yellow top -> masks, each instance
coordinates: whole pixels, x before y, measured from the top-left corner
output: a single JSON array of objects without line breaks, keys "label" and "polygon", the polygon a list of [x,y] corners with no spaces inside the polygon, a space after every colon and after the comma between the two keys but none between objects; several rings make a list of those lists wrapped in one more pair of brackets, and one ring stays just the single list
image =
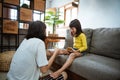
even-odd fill
[{"label": "yellow top", "polygon": [[74,43],[73,46],[75,48],[76,48],[81,52],[85,51],[87,49],[87,45],[86,36],[84,33],[82,33],[78,36],[73,38]]}]

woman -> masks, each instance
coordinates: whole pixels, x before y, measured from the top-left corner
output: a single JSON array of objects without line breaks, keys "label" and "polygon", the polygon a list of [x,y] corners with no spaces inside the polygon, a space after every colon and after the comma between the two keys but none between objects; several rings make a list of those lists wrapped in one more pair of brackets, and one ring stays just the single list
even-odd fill
[{"label": "woman", "polygon": [[[57,55],[57,54],[59,51],[59,49],[56,49],[54,53],[54,55],[52,55],[52,56],[49,60],[48,62],[46,55],[45,43],[44,43],[46,36],[46,26],[43,22],[39,21],[34,21],[29,24],[29,27],[28,32],[25,38],[20,45],[17,50],[14,56],[13,57],[10,67],[10,69],[7,75],[7,79],[10,80],[38,80],[42,73],[46,73],[50,68],[54,60]],[[64,78],[67,78],[63,76],[65,75],[60,75]]]}]

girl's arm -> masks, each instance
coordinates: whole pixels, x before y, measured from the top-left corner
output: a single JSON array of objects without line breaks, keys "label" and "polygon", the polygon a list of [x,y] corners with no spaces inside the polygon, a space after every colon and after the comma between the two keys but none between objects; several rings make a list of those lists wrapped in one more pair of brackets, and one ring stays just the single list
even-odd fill
[{"label": "girl's arm", "polygon": [[78,47],[78,51],[82,52],[86,50],[87,49],[87,45],[86,36],[85,34],[81,34],[80,39],[81,37],[81,45],[82,45],[79,49]]}]

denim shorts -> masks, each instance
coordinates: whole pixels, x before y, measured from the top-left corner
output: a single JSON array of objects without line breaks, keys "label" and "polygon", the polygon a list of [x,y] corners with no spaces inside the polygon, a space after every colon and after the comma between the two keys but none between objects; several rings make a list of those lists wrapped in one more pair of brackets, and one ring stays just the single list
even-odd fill
[{"label": "denim shorts", "polygon": [[[82,57],[83,56],[87,53],[83,52],[80,52]],[[73,48],[75,50],[79,50],[77,48]]]}]

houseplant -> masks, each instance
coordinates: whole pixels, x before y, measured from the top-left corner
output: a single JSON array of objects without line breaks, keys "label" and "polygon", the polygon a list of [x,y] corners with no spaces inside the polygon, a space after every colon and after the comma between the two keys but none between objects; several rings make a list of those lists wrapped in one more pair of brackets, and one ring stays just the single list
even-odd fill
[{"label": "houseplant", "polygon": [[53,33],[54,35],[55,33],[56,27],[60,24],[64,23],[64,20],[59,19],[60,13],[59,11],[55,12],[51,11],[46,11],[45,16],[45,23],[50,26],[52,26],[53,31],[52,29]]}]

